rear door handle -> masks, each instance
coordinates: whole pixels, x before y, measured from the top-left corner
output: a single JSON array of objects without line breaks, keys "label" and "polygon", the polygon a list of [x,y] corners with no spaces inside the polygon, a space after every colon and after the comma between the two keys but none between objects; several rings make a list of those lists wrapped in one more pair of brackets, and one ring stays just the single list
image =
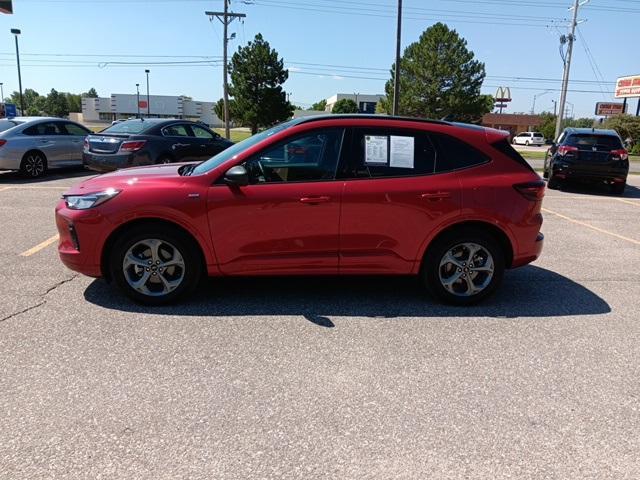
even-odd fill
[{"label": "rear door handle", "polygon": [[327,196],[319,196],[315,197],[303,197],[299,199],[300,203],[311,204],[311,205],[316,204],[330,202],[331,198]]},{"label": "rear door handle", "polygon": [[421,198],[427,200],[432,201],[436,201],[448,198],[451,198],[451,193],[449,192],[442,191],[440,192],[435,192],[425,193],[421,195]]}]

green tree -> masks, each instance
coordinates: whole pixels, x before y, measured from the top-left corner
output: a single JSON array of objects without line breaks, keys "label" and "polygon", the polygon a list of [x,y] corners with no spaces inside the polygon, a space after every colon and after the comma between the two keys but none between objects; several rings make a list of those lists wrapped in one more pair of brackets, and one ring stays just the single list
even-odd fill
[{"label": "green tree", "polygon": [[69,112],[82,112],[82,98],[80,94],[65,93],[68,105]]},{"label": "green tree", "polygon": [[555,131],[557,116],[550,112],[543,112],[538,116],[542,117],[542,123],[536,127],[536,131],[541,132],[546,139],[555,139]]},{"label": "green tree", "polygon": [[[23,97],[25,106],[25,110],[24,114],[32,116],[42,115],[43,114],[45,97],[39,95],[39,93],[33,89],[27,88],[23,93]],[[4,101],[7,103],[13,103],[20,109],[20,97],[19,92],[15,91]]]},{"label": "green tree", "polygon": [[584,128],[592,128],[596,121],[592,118],[585,117],[576,119],[570,118],[565,121],[564,124],[565,127]]},{"label": "green tree", "polygon": [[45,106],[44,110],[48,115],[58,117],[66,117],[69,113],[69,106],[66,95],[63,93],[61,93],[52,88],[50,92],[46,97]]},{"label": "green tree", "polygon": [[288,78],[288,70],[284,68],[283,60],[279,58],[276,50],[271,48],[268,42],[264,40],[260,33],[244,47],[239,47],[237,52],[233,55],[229,69],[231,80],[229,91],[230,95],[234,98],[236,105],[235,113],[242,124],[250,127],[252,134],[256,134],[259,128],[268,126],[291,117],[293,110],[292,106],[287,100],[282,86]]},{"label": "green tree", "polygon": [[385,106],[382,101],[382,100],[377,102],[376,107],[375,113],[378,114],[385,114],[387,113],[385,107]]},{"label": "green tree", "polygon": [[336,102],[333,107],[332,113],[336,114],[343,113],[359,113],[358,106],[354,100],[348,99],[341,99]]},{"label": "green tree", "polygon": [[314,103],[308,110],[319,111],[325,111],[327,102],[323,99],[318,102]]},{"label": "green tree", "polygon": [[89,89],[89,91],[82,93],[81,96],[85,98],[98,98],[98,94],[96,90],[93,87]]},{"label": "green tree", "polygon": [[[214,112],[218,118],[224,121],[224,101],[221,97],[214,106]],[[229,99],[229,117],[230,122],[234,122],[236,119],[235,111],[236,107],[235,101],[233,99]]]},{"label": "green tree", "polygon": [[605,120],[602,125],[602,128],[613,129],[620,135],[623,140],[629,138],[633,139],[635,144],[640,144],[640,117],[630,116],[632,115],[623,114],[625,115],[616,115]]},{"label": "green tree", "polygon": [[[474,59],[474,53],[467,48],[467,41],[442,23],[436,23],[423,32],[418,41],[408,46],[405,50],[400,62],[400,88],[399,113],[406,116],[428,118],[447,118],[464,121],[476,121],[493,109],[493,97],[479,93],[486,75],[484,63]],[[396,68],[395,63],[391,70],[391,79],[385,84],[386,98],[381,102],[385,112],[389,114],[392,110],[395,72]]]}]

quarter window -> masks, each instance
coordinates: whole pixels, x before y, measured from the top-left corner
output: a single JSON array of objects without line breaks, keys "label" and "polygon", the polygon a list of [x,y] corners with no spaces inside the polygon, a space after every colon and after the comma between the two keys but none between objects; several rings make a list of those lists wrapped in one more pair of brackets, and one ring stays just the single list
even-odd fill
[{"label": "quarter window", "polygon": [[431,137],[437,149],[437,155],[435,171],[439,173],[466,168],[486,163],[491,159],[489,157],[464,142],[448,135],[436,133],[432,133]]},{"label": "quarter window", "polygon": [[334,179],[340,153],[344,129],[324,129],[307,133],[265,150],[244,164],[248,171],[251,184],[329,180]]}]

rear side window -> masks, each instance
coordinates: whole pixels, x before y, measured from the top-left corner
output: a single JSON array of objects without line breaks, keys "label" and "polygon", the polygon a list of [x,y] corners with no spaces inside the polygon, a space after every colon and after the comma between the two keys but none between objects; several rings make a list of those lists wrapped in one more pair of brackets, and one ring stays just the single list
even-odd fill
[{"label": "rear side window", "polygon": [[40,123],[27,128],[22,132],[26,135],[32,136],[47,135],[62,135],[66,133],[61,131],[61,124],[58,122],[48,122],[44,123]]},{"label": "rear side window", "polygon": [[466,168],[486,163],[490,161],[489,157],[462,141],[448,135],[436,133],[430,133],[431,137],[437,149],[437,156],[435,164],[435,173],[441,173]]},{"label": "rear side window", "polygon": [[583,134],[572,134],[566,140],[565,145],[574,146],[578,148],[588,148],[597,147],[614,150],[623,148],[620,140],[618,137],[611,135]]},{"label": "rear side window", "polygon": [[370,128],[358,128],[352,130],[349,154],[345,165],[340,174],[340,178],[370,178],[411,176],[433,174],[436,160],[436,151],[428,133],[414,130]]},{"label": "rear side window", "polygon": [[161,133],[165,136],[178,137],[187,137],[191,136],[185,125],[181,124],[177,124],[175,125],[171,125],[163,128]]},{"label": "rear side window", "polygon": [[504,139],[492,144],[492,147],[499,151],[526,168],[534,173],[534,169],[530,165],[511,145],[506,139]]}]

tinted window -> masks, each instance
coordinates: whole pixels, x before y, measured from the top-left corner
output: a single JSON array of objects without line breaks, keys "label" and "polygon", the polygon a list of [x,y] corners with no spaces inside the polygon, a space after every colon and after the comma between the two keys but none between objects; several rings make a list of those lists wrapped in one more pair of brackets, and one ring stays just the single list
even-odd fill
[{"label": "tinted window", "polygon": [[70,123],[67,123],[63,125],[66,132],[68,135],[81,136],[85,136],[90,133],[89,131],[83,128],[78,125]]},{"label": "tinted window", "polygon": [[435,157],[435,149],[428,133],[420,131],[396,129],[373,129],[364,128],[352,130],[350,153],[340,174],[340,178],[362,178],[395,177],[422,175],[434,173]]},{"label": "tinted window", "polygon": [[65,134],[61,129],[61,124],[57,122],[47,122],[43,123],[40,123],[27,128],[23,132],[24,134],[32,136],[45,135],[60,135]]},{"label": "tinted window", "polygon": [[525,167],[529,170],[533,172],[534,170],[529,164],[510,144],[506,139],[497,142],[492,145],[495,149],[506,155],[521,165]]},{"label": "tinted window", "polygon": [[187,137],[191,136],[189,132],[184,124],[175,124],[177,125],[172,125],[162,128],[162,132],[164,136],[181,137]]},{"label": "tinted window", "polygon": [[142,120],[132,120],[118,123],[107,128],[100,133],[121,133],[136,134],[152,128],[155,125],[151,122],[146,122]]},{"label": "tinted window", "polygon": [[580,148],[585,148],[589,149],[593,147],[598,147],[612,149],[623,149],[621,141],[618,137],[611,135],[583,134],[572,134],[567,139],[565,143],[568,145]]},{"label": "tinted window", "polygon": [[22,123],[14,120],[0,120],[0,132],[7,130]]},{"label": "tinted window", "polygon": [[342,142],[343,129],[323,129],[307,133],[267,149],[245,163],[252,184],[327,180],[334,179]]},{"label": "tinted window", "polygon": [[435,170],[437,172],[443,172],[466,168],[482,164],[488,162],[491,158],[467,144],[455,138],[448,135],[433,133],[432,138],[437,150],[437,156]]},{"label": "tinted window", "polygon": [[203,128],[198,126],[192,125],[191,127],[194,134],[197,138],[206,139],[210,139],[214,138],[213,134],[207,130]]}]

